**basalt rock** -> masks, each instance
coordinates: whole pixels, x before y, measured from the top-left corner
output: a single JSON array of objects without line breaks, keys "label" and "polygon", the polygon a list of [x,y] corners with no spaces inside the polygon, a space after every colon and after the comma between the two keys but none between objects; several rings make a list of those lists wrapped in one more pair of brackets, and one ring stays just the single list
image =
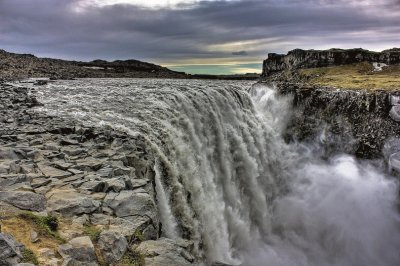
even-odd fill
[{"label": "basalt rock", "polygon": [[384,145],[389,138],[400,137],[400,123],[396,120],[397,116],[398,100],[400,92],[392,92],[381,90],[373,91],[361,90],[346,90],[340,89],[307,87],[297,84],[279,83],[277,89],[281,95],[290,95],[293,99],[293,104],[294,112],[285,133],[285,139],[290,140],[313,141],[317,140],[330,153],[345,152],[356,155],[362,158],[375,158],[381,156]]},{"label": "basalt rock", "polygon": [[263,67],[262,78],[267,77],[277,72],[294,70],[302,68],[311,68],[320,67],[335,66],[356,63],[365,61],[372,62],[376,62],[388,64],[400,64],[400,48],[395,48],[378,52],[369,51],[360,48],[358,49],[350,49],[346,50],[342,49],[316,50],[307,50],[297,49],[289,51],[287,55],[282,54],[270,53],[269,52],[268,57],[263,63]]}]

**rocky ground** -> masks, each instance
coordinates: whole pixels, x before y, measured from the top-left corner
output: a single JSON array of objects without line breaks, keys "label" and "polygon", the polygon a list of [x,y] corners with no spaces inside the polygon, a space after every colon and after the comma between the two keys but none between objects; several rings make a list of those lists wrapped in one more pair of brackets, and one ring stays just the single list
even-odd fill
[{"label": "rocky ground", "polygon": [[29,90],[0,83],[0,265],[190,265],[195,263],[195,258],[191,253],[194,244],[188,240],[172,240],[160,237],[161,228],[153,183],[154,176],[152,155],[146,149],[145,140],[139,137],[134,138],[111,129],[97,129],[74,124],[73,122],[35,112],[32,107],[39,104]]}]

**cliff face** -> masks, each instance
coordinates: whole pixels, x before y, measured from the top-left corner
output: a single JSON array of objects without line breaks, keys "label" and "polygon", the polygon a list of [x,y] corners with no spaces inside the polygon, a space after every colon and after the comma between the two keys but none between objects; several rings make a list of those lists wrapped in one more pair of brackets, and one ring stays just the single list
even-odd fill
[{"label": "cliff face", "polygon": [[374,52],[362,49],[351,49],[347,50],[339,49],[333,49],[321,51],[319,50],[305,50],[297,49],[290,51],[287,55],[271,53],[268,54],[268,58],[263,63],[263,68],[262,77],[266,77],[274,73],[286,70],[292,70],[304,68],[325,67],[356,63],[365,61],[372,62],[376,62],[388,64],[400,64],[400,48],[394,48],[389,50],[385,50],[381,52]]},{"label": "cliff face", "polygon": [[277,89],[282,95],[292,95],[294,109],[293,116],[286,131],[285,137],[288,141],[292,140],[311,141],[318,140],[328,153],[344,152],[356,155],[361,158],[376,158],[382,155],[385,143],[392,138],[396,138],[400,137],[400,109],[399,102],[400,92],[376,91],[362,91],[322,88],[305,87],[300,85],[288,84],[281,84]]}]

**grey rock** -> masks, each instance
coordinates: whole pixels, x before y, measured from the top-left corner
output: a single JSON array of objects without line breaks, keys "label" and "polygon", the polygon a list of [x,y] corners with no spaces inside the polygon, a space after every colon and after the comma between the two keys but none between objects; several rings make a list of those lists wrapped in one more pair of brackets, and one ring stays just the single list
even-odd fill
[{"label": "grey rock", "polygon": [[123,177],[116,177],[114,178],[108,179],[104,182],[107,184],[107,191],[109,191],[120,192],[120,191],[125,189],[126,188],[125,179],[124,181]]},{"label": "grey rock", "polygon": [[98,246],[102,253],[105,261],[107,265],[112,265],[116,262],[120,260],[126,252],[128,245],[126,238],[120,233],[108,230],[109,231],[103,231],[100,235],[98,242]]},{"label": "grey rock", "polygon": [[98,170],[98,171],[95,173],[101,177],[105,178],[109,178],[113,176],[113,168],[108,166],[109,167],[104,167]]},{"label": "grey rock", "polygon": [[76,156],[86,152],[86,150],[81,148],[77,148],[70,147],[66,148],[62,148],[62,152],[68,155],[69,156]]},{"label": "grey rock", "polygon": [[11,205],[23,210],[37,211],[38,212],[45,210],[46,206],[46,198],[42,195],[27,191],[0,191],[0,201],[3,201]]},{"label": "grey rock", "polygon": [[72,216],[86,213],[87,214],[91,213],[97,210],[100,205],[99,201],[94,200],[72,189],[55,189],[46,194],[46,196],[48,199],[48,205],[47,210],[50,212],[57,212],[63,214],[63,215],[72,217]]},{"label": "grey rock", "polygon": [[65,261],[64,260],[64,265],[78,265],[97,266],[97,259],[94,247],[92,242],[88,236],[78,237],[71,240],[66,244],[59,246],[58,251]]},{"label": "grey rock", "polygon": [[138,216],[146,216],[153,220],[157,220],[157,209],[154,202],[151,198],[149,194],[145,193],[137,193],[134,191],[122,191],[118,193],[109,193],[104,200],[104,205],[110,207],[114,211],[115,215],[119,217]]},{"label": "grey rock", "polygon": [[68,177],[72,175],[72,173],[55,168],[42,163],[39,163],[38,166],[39,170],[47,177],[52,178],[64,178]]},{"label": "grey rock", "polygon": [[11,235],[4,233],[0,233],[0,265],[4,266],[13,265],[14,265],[20,262],[22,257],[21,250],[23,246],[16,241]]},{"label": "grey rock", "polygon": [[161,238],[157,240],[150,240],[142,242],[135,250],[144,256],[146,265],[151,266],[155,266],[174,265],[178,266],[191,265],[194,260],[194,257],[184,249],[177,245],[173,240],[165,238]]}]

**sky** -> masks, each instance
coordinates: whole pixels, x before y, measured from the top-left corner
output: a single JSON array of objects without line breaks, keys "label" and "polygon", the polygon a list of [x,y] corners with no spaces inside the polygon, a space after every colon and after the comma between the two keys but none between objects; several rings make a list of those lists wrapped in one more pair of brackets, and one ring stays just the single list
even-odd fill
[{"label": "sky", "polygon": [[191,73],[214,74],[228,74],[261,72],[262,60],[266,59],[268,53],[285,53],[295,48],[310,49],[347,48],[363,48],[377,51],[400,46],[400,0],[217,0],[211,1],[183,0],[0,0],[0,49],[20,53],[31,53],[41,57],[47,57],[78,60],[104,59],[108,60],[125,59],[135,59],[159,64],[175,70]]}]

